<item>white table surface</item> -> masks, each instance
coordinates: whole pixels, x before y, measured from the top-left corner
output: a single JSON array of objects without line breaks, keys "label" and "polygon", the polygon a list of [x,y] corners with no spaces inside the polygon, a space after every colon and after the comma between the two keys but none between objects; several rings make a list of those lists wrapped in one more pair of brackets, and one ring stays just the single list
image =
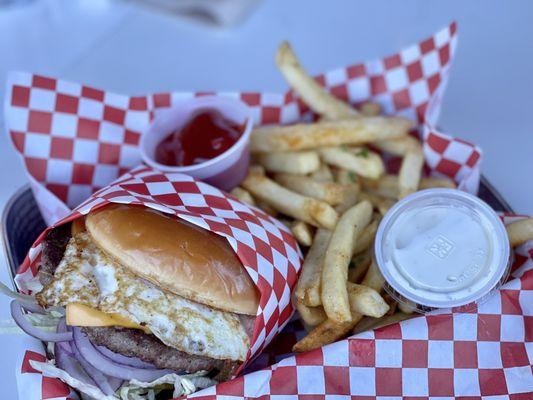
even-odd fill
[{"label": "white table surface", "polygon": [[[427,2],[423,0],[385,1],[265,0],[244,24],[232,30],[221,30],[157,13],[123,2],[103,0],[45,0],[21,7],[0,8],[0,81],[4,83],[7,70],[18,69],[57,76],[124,93],[139,94],[157,91],[180,90],[256,90],[283,91],[286,85],[274,67],[273,56],[278,43],[284,39],[290,40],[306,66],[313,73],[390,53],[430,35],[453,20],[459,21],[459,45],[439,125],[446,131],[480,145],[484,151],[483,172],[516,211],[533,215],[531,175],[533,171],[533,78],[533,55],[531,44],[533,33],[533,2],[527,1],[448,0]],[[22,166],[3,133],[0,137],[0,210],[15,190],[26,182]],[[0,336],[0,371],[3,399],[16,399],[15,363],[19,356],[22,338],[15,335]],[[0,319],[9,318],[8,301],[0,296]],[[7,282],[4,258],[0,253],[0,280]]]}]

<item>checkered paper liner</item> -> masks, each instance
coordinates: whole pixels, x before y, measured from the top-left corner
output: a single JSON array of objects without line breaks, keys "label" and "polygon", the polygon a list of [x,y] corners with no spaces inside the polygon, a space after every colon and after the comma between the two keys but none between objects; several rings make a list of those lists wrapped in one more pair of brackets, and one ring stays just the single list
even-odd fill
[{"label": "checkered paper liner", "polygon": [[[533,386],[524,372],[523,366],[531,336],[531,309],[527,309],[527,284],[522,285],[531,266],[531,249],[517,255],[518,270],[523,272],[523,276],[510,282],[496,296],[500,309],[483,309],[461,313],[457,309],[437,316],[425,316],[368,333],[295,357],[287,356],[294,341],[304,335],[299,320],[292,322],[256,360],[240,378],[197,393],[195,397],[212,399],[241,398],[303,399],[328,398],[389,398],[412,396],[412,386],[420,387],[418,398],[451,397],[450,392],[474,397],[494,393],[519,393],[533,390]],[[24,73],[12,73],[8,81],[5,110],[7,129],[25,164],[40,207],[49,224],[63,217],[85,198],[141,161],[137,146],[141,134],[157,112],[190,97],[212,94],[239,98],[250,106],[257,124],[309,121],[315,118],[302,101],[290,91],[284,94],[260,93],[169,93],[134,97],[124,96],[65,81]],[[452,177],[462,189],[476,194],[479,183],[481,150],[474,145],[434,129],[457,41],[456,25],[452,24],[432,37],[389,57],[333,70],[317,77],[317,81],[338,97],[357,105],[366,100],[380,102],[385,113],[404,116],[417,121],[429,173]],[[496,354],[492,365],[487,354],[496,346],[487,347],[485,342],[512,343],[501,347],[501,355],[505,350],[505,364]],[[464,340],[471,350],[469,362],[462,360]],[[39,248],[30,250],[29,258],[36,258]],[[47,398],[40,391],[35,391],[35,398]],[[25,270],[28,280],[35,271]],[[474,364],[472,354],[482,357]],[[495,384],[486,391],[486,382]],[[268,368],[255,372],[250,372],[263,366]]]}]

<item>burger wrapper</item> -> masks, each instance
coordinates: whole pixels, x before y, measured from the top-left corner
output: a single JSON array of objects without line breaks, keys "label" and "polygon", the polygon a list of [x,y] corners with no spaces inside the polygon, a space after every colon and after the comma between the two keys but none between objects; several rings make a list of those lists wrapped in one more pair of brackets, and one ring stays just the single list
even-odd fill
[{"label": "burger wrapper", "polygon": [[[134,97],[120,95],[65,81],[24,73],[12,73],[8,81],[5,113],[8,132],[25,165],[41,211],[49,224],[62,223],[111,202],[141,204],[170,213],[227,237],[261,292],[261,303],[248,362],[257,356],[239,378],[194,393],[191,398],[214,399],[262,398],[267,399],[420,398],[526,399],[533,390],[532,364],[533,312],[533,242],[516,249],[511,280],[477,308],[444,310],[364,333],[308,353],[291,355],[292,344],[306,334],[297,316],[279,333],[292,313],[288,299],[299,269],[300,257],[293,239],[280,223],[209,186],[181,175],[164,175],[144,167],[136,168],[110,185],[112,181],[141,162],[137,145],[141,134],[158,111],[186,98],[210,94],[240,98],[251,107],[257,124],[309,121],[315,117],[294,93],[168,93]],[[479,186],[481,150],[475,145],[439,132],[435,127],[457,41],[456,25],[452,24],[431,37],[392,56],[333,70],[317,77],[318,81],[335,95],[356,105],[368,100],[380,103],[385,113],[404,116],[417,122],[417,133],[422,141],[428,174],[447,176],[455,180],[461,189],[475,194]],[[23,363],[18,375],[19,381],[30,382],[26,374],[32,374],[32,388],[24,391],[24,399],[70,398],[70,389],[59,381],[29,370]],[[41,236],[30,251],[16,278],[19,288],[24,291],[32,288],[39,258]],[[43,357],[44,352],[33,349],[24,355],[24,360]],[[398,169],[399,159],[388,159],[389,170]],[[259,224],[248,220],[252,215]],[[502,216],[506,222],[513,217]]]}]

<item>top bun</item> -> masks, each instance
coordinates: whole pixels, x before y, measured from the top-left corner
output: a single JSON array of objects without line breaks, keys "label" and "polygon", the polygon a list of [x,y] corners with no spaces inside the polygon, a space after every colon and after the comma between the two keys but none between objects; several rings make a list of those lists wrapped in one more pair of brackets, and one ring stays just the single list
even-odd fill
[{"label": "top bun", "polygon": [[256,287],[227,241],[222,237],[178,219],[141,206],[114,205],[89,214],[86,218],[86,227],[95,243],[104,251],[123,266],[135,274],[170,292],[197,302],[225,311],[256,316],[259,300]]}]

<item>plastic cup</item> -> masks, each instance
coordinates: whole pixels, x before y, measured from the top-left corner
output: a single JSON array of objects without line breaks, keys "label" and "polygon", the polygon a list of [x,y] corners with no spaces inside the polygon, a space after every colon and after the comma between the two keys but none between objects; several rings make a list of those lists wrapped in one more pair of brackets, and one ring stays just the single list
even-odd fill
[{"label": "plastic cup", "polygon": [[429,311],[436,308],[446,308],[477,304],[485,299],[505,281],[510,267],[510,245],[504,225],[495,212],[484,202],[478,198],[465,192],[453,189],[429,189],[414,193],[395,204],[384,217],[377,231],[374,250],[377,265],[386,281],[384,288],[395,300],[409,308],[420,312]]},{"label": "plastic cup", "polygon": [[[190,98],[170,108],[158,111],[153,121],[140,138],[140,151],[142,159],[147,165],[164,172],[176,172],[186,174],[224,190],[228,191],[237,186],[245,178],[248,168],[250,159],[249,146],[250,136],[253,126],[253,120],[250,110],[246,104],[237,99],[227,97],[209,96]],[[224,117],[233,122],[244,127],[243,133],[234,145],[218,156],[198,164],[187,166],[171,166],[158,163],[155,158],[155,151],[158,144],[174,131],[182,128],[196,111],[202,109],[214,109],[219,111]]]}]

